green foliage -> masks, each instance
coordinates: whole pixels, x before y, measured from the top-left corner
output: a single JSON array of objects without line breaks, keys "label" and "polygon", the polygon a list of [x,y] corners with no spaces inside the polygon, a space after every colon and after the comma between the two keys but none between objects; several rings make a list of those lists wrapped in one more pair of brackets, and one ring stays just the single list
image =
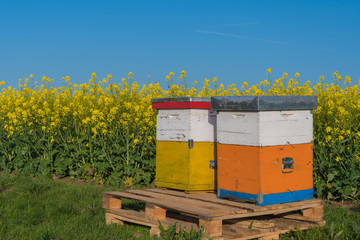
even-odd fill
[{"label": "green foliage", "polygon": [[70,176],[75,179],[84,179],[109,186],[122,187],[126,184],[131,184],[139,183],[149,185],[154,177],[155,161],[155,157],[145,153],[141,149],[145,147],[151,151],[155,152],[155,145],[146,142],[135,147],[130,146],[126,141],[127,137],[124,134],[124,130],[119,127],[110,134],[103,135],[101,132],[94,137],[89,137],[89,135],[84,133],[78,133],[73,129],[68,129],[64,131],[59,130],[57,136],[53,136],[54,141],[52,143],[50,135],[41,131],[36,131],[31,134],[15,135],[9,138],[4,133],[0,131],[0,171],[13,172],[31,176],[46,176],[50,177],[55,175],[61,178],[66,176]]},{"label": "green foliage", "polygon": [[[200,230],[198,231],[195,230],[191,227],[190,231],[188,232],[180,226],[178,227],[176,223],[173,225],[169,225],[167,229],[165,229],[162,225],[160,221],[158,221],[159,223],[159,229],[161,233],[161,238],[165,240],[203,240],[206,229],[205,229],[202,225]],[[178,232],[177,233],[177,228],[179,228]]]},{"label": "green foliage", "polygon": [[[338,103],[336,98],[332,98],[326,95],[319,95],[319,106],[321,106],[321,111],[325,113],[331,113],[333,116],[326,114],[317,114],[314,111],[314,163],[313,167],[314,177],[314,187],[319,192],[319,196],[331,200],[360,200],[360,145],[359,140],[360,124],[358,111],[351,104],[352,100],[348,99],[340,99]],[[328,104],[329,101],[333,101],[333,104]],[[336,119],[334,116],[338,116]]]},{"label": "green foliage", "polygon": [[326,207],[325,210],[324,220],[326,220],[326,224],[325,227],[317,227],[304,231],[297,230],[289,232],[289,233],[282,235],[281,239],[289,239],[296,240],[294,239],[305,240],[309,239],[316,240],[321,240],[344,239],[360,239],[360,206],[356,209],[352,209],[356,212],[352,212],[347,209],[343,208],[334,208]]}]

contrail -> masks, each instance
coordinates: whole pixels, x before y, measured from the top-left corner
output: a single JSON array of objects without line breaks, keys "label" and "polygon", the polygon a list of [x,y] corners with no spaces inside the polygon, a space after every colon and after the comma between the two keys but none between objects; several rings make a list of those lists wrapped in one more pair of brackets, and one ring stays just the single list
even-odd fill
[{"label": "contrail", "polygon": [[286,43],[278,41],[269,40],[265,39],[255,38],[247,36],[241,35],[231,34],[219,32],[210,31],[202,30],[195,30],[195,32],[203,33],[208,34],[224,36],[236,38],[252,40],[265,42],[268,43],[280,44],[282,45],[286,44]]},{"label": "contrail", "polygon": [[218,27],[233,26],[244,26],[251,25],[260,24],[257,22],[245,22],[243,23],[229,24],[225,24],[213,25],[211,26]]}]

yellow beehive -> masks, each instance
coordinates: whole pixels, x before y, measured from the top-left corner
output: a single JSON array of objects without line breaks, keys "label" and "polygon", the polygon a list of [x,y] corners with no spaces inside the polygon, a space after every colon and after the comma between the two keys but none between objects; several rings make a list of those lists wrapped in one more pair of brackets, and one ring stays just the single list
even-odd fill
[{"label": "yellow beehive", "polygon": [[156,168],[155,185],[159,187],[182,190],[189,192],[204,191],[214,191],[215,187],[216,172],[215,168],[216,156],[215,140],[216,128],[216,115],[210,111],[210,99],[206,98],[184,97],[179,98],[165,98],[152,100],[153,108],[158,110],[157,117]]}]

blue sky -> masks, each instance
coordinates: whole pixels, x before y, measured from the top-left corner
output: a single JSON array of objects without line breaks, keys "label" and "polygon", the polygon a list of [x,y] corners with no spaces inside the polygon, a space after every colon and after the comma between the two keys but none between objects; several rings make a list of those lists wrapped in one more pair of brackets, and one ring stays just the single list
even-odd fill
[{"label": "blue sky", "polygon": [[183,70],[187,70],[187,80],[201,82],[206,78],[218,77],[220,82],[241,84],[244,80],[251,84],[256,84],[265,79],[267,68],[272,68],[272,78],[280,77],[284,71],[292,76],[299,71],[302,82],[308,80],[317,81],[322,74],[329,80],[336,69],[342,76],[350,75],[354,84],[360,77],[359,48],[360,30],[360,1],[261,1],[249,0],[227,1],[93,1],[8,1],[2,0],[0,6],[0,81],[6,81],[7,85],[17,86],[19,77],[23,79],[34,73],[34,79],[40,81],[43,74],[55,80],[55,84],[61,84],[61,78],[69,75],[74,83],[87,82],[92,72],[96,72],[99,80],[112,73],[115,83],[132,71],[136,80],[142,85],[149,80],[147,76],[151,76],[150,81],[164,84],[166,75],[173,70],[177,76]]}]

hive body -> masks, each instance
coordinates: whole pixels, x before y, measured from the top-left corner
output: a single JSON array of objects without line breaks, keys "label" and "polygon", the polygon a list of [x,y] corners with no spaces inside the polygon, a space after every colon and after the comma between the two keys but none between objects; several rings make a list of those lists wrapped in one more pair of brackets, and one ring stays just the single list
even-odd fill
[{"label": "hive body", "polygon": [[[284,96],[283,101],[277,102],[266,96],[267,109],[262,111],[261,96],[253,96],[252,104],[244,105],[244,99],[239,98],[230,98],[232,104],[228,104],[230,99],[222,97],[213,100],[218,112],[217,123],[218,185],[218,197],[223,198],[237,198],[255,202],[259,205],[268,205],[309,199],[313,198],[313,182],[312,133],[313,125],[312,110],[307,108],[314,108],[314,104],[310,107],[299,104],[295,107],[291,104],[290,96]],[[302,96],[309,99],[299,99],[306,103],[317,100],[310,96]],[[245,101],[250,102],[247,97]]]},{"label": "hive body", "polygon": [[159,187],[183,190],[188,192],[203,191],[214,191],[215,187],[216,171],[212,164],[215,160],[216,156],[215,140],[216,128],[216,114],[210,111],[210,99],[198,98],[173,98],[171,99],[153,99],[153,107],[158,109],[157,117],[156,168],[155,185]]}]

